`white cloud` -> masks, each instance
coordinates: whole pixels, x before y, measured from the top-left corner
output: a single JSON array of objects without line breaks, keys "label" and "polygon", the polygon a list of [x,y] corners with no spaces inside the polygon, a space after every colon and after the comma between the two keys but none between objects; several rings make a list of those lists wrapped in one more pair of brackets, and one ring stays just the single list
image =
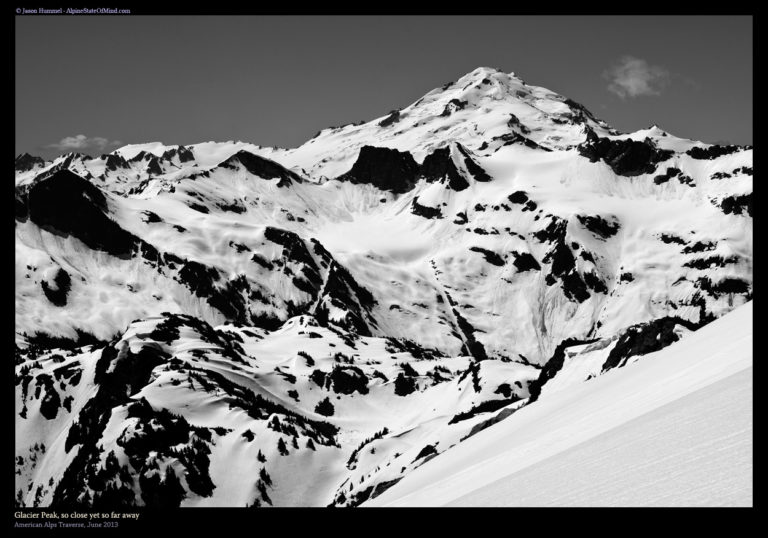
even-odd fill
[{"label": "white cloud", "polygon": [[88,137],[82,134],[74,136],[66,137],[57,142],[49,145],[47,147],[56,149],[60,151],[76,151],[94,148],[102,151],[108,147],[115,147],[122,144],[119,140],[111,141],[102,137]]},{"label": "white cloud", "polygon": [[646,95],[659,95],[669,82],[670,74],[667,70],[659,66],[651,65],[645,60],[629,56],[623,56],[618,63],[602,74],[610,83],[607,89],[623,99],[629,97],[636,97]]}]

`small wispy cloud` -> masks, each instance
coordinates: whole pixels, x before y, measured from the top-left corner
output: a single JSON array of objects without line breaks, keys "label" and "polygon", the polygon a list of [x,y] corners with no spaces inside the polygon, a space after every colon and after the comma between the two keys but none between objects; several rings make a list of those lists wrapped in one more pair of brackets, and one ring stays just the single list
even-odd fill
[{"label": "small wispy cloud", "polygon": [[659,95],[669,83],[671,75],[664,67],[649,64],[646,60],[630,56],[624,56],[613,66],[602,74],[610,83],[607,89],[623,99],[628,97],[632,98],[650,95]]},{"label": "small wispy cloud", "polygon": [[108,148],[116,147],[122,145],[122,142],[117,140],[111,141],[103,137],[88,137],[82,134],[74,136],[66,137],[56,143],[50,144],[45,147],[64,152],[75,151],[79,151],[91,149],[95,149],[102,151]]}]

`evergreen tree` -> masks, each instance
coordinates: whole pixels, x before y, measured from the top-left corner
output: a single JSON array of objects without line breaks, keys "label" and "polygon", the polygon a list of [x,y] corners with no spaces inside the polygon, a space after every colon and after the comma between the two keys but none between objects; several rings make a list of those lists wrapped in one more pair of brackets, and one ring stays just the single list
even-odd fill
[{"label": "evergreen tree", "polygon": [[259,491],[263,500],[270,505],[272,505],[272,502],[267,492],[266,487],[266,486],[262,480],[257,481],[257,488]]},{"label": "evergreen tree", "polygon": [[279,420],[277,416],[275,415],[272,420],[270,424],[270,427],[277,432],[281,432],[281,425]]},{"label": "evergreen tree", "polygon": [[266,485],[271,486],[272,486],[272,482],[271,478],[267,472],[265,467],[262,467],[259,474],[260,478]]},{"label": "evergreen tree", "polygon": [[327,396],[325,399],[319,402],[315,408],[315,412],[324,416],[332,416],[335,411],[334,407]]},{"label": "evergreen tree", "polygon": [[394,391],[396,395],[401,396],[406,396],[410,394],[416,390],[416,384],[415,380],[411,377],[405,376],[401,371],[397,377],[394,384]]}]

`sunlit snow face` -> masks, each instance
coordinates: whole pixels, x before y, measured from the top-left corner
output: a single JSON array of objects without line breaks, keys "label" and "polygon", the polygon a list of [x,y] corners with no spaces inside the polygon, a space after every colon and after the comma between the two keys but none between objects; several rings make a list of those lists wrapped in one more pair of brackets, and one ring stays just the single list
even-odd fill
[{"label": "sunlit snow face", "polygon": [[400,219],[379,214],[351,213],[349,221],[339,222],[328,222],[315,231],[317,236],[332,252],[342,254],[371,254],[388,259],[395,263],[404,263],[425,258],[429,251],[435,247],[434,239],[429,232],[415,228],[410,220]]}]

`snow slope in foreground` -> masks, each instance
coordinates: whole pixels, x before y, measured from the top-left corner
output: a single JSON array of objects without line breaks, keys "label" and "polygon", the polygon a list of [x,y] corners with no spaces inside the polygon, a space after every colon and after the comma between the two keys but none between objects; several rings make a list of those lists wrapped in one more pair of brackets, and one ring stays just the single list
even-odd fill
[{"label": "snow slope in foreground", "polygon": [[752,506],[752,301],[674,344],[639,361],[579,385],[547,395],[503,421],[475,435],[406,476],[401,482],[363,506],[463,506],[480,505],[503,506]]}]

